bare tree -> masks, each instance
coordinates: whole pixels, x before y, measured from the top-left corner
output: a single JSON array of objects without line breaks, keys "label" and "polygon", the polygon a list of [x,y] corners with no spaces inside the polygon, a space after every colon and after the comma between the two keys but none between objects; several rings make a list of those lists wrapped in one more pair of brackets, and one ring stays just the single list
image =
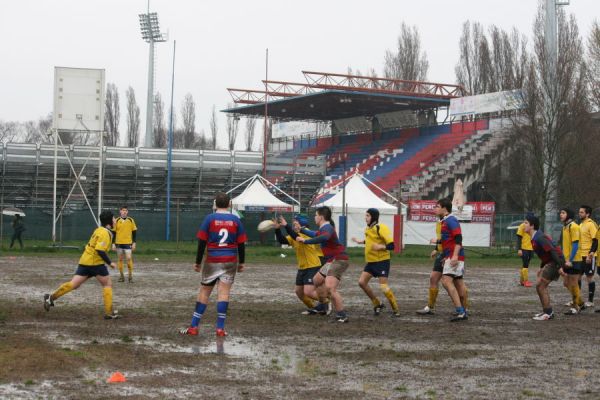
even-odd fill
[{"label": "bare tree", "polygon": [[52,114],[48,114],[46,117],[42,117],[35,121],[27,121],[24,125],[25,130],[25,134],[24,141],[27,143],[49,143],[53,141],[52,136],[48,135],[52,126]]},{"label": "bare tree", "polygon": [[481,76],[480,65],[481,67],[481,59],[480,54],[482,38],[484,37],[483,28],[481,24],[477,22],[472,23],[469,21],[463,22],[463,30],[459,42],[459,61],[455,69],[458,84],[462,86],[471,94],[478,94],[483,93],[482,86],[486,78]]},{"label": "bare tree", "polygon": [[196,119],[195,108],[196,108],[195,103],[193,97],[191,93],[187,93],[185,97],[183,102],[181,111],[182,121],[183,140],[182,147],[185,148],[192,148],[196,147],[198,139],[195,129],[195,123]]},{"label": "bare tree", "polygon": [[119,141],[119,133],[120,109],[118,89],[114,83],[108,83],[107,86],[105,101],[105,107],[104,128],[106,135],[105,145],[110,146],[117,146]]},{"label": "bare tree", "polygon": [[165,123],[165,114],[164,103],[161,95],[158,91],[155,96],[154,103],[154,108],[153,112],[154,118],[153,125],[154,147],[161,148],[167,148],[167,131]]},{"label": "bare tree", "polygon": [[396,50],[390,50],[386,51],[384,63],[384,75],[386,78],[419,81],[426,81],[429,65],[426,53],[421,47],[420,36],[419,32],[416,26],[410,26],[403,22],[400,28],[400,34],[397,40],[397,46]]},{"label": "bare tree", "polygon": [[214,149],[218,148],[217,147],[218,123],[217,118],[215,105],[213,103],[211,118],[209,123],[210,135],[210,142],[213,149]]},{"label": "bare tree", "polygon": [[254,118],[247,118],[246,121],[246,135],[245,139],[246,151],[251,151],[254,140],[255,134],[256,119]]},{"label": "bare tree", "polygon": [[591,96],[592,101],[596,110],[600,110],[600,24],[596,21],[595,21],[590,32],[588,40],[588,61],[589,73],[588,73]]},{"label": "bare tree", "polygon": [[[239,130],[239,123],[240,117],[234,114],[228,113],[226,121],[226,131],[228,139],[228,150],[234,150]],[[232,108],[233,106],[232,104],[228,104],[228,108]]]},{"label": "bare tree", "polygon": [[137,147],[139,142],[140,124],[140,109],[136,101],[134,89],[130,85],[126,91],[127,105],[127,147]]},{"label": "bare tree", "polygon": [[0,142],[10,142],[15,140],[19,133],[20,127],[18,123],[13,121],[0,121]]},{"label": "bare tree", "polygon": [[585,77],[586,71],[583,55],[583,46],[574,16],[568,18],[562,10],[558,10],[558,60],[554,70],[546,49],[546,39],[544,35],[544,10],[540,7],[534,26],[534,50],[523,88],[525,105],[522,116],[515,120],[515,131],[514,143],[522,148],[525,164],[528,168],[527,178],[524,183],[523,202],[526,208],[537,211],[543,219],[546,217],[548,200],[562,195],[561,202],[569,201],[569,195],[565,190],[566,177],[573,173],[580,175],[589,173],[581,169],[583,156],[588,150],[582,148],[582,144],[589,141],[584,137],[589,131],[589,107]]}]

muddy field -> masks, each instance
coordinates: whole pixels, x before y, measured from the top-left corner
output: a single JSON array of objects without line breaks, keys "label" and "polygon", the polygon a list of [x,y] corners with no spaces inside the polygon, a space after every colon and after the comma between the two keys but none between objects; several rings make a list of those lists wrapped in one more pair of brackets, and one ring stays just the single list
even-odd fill
[{"label": "muddy field", "polygon": [[[389,312],[373,317],[371,305],[356,284],[361,268],[356,262],[347,272],[341,288],[351,320],[348,324],[331,323],[331,317],[299,315],[304,306],[293,295],[295,269],[290,258],[284,260],[288,265],[248,265],[235,284],[226,327],[230,335],[220,342],[214,337],[215,305],[208,306],[198,337],[179,337],[177,330],[188,325],[193,310],[199,275],[186,263],[138,262],[134,284],[115,283],[115,304],[123,318],[115,321],[103,321],[100,285],[90,282],[56,302],[56,307],[47,313],[42,308],[42,296],[72,276],[74,258],[0,257],[0,398],[161,398],[288,399],[394,399],[398,398],[445,399],[569,399],[600,399],[600,314],[587,311],[576,317],[562,316],[569,293],[557,283],[550,288],[557,319],[540,323],[530,319],[540,309],[535,290],[516,286],[517,269],[469,267],[467,279],[473,311],[469,321],[457,324],[448,322],[452,309],[447,295],[441,289],[436,316],[418,317],[414,311],[425,306],[430,266],[397,266],[392,272],[391,285],[399,300],[402,316],[394,319]],[[127,383],[107,384],[106,379],[116,370],[126,375]]]}]

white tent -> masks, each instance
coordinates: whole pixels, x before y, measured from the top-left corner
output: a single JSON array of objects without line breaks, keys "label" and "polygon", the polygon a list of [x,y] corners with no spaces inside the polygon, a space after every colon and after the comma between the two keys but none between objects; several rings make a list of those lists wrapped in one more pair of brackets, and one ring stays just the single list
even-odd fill
[{"label": "white tent", "polygon": [[[380,213],[379,221],[387,225],[393,233],[394,226],[393,216],[397,214],[398,209],[397,206],[385,202],[369,189],[364,181],[376,186],[359,174],[354,174],[347,182],[345,188],[345,201],[347,209],[347,225],[348,229],[347,238],[348,247],[357,246],[354,242],[350,240],[352,237],[363,238],[366,225],[364,217],[366,210],[370,208],[377,208]],[[344,191],[339,188],[339,192],[332,197],[322,202],[314,204],[314,207],[328,206],[332,209],[334,220],[337,223],[343,212],[344,196]]]},{"label": "white tent", "polygon": [[[229,194],[241,186],[248,184],[243,192],[232,200],[232,205],[234,210],[245,211],[251,211],[268,212],[272,211],[285,212],[297,212],[299,209],[299,202],[284,192],[276,186],[264,178],[257,174],[245,181],[228,192]],[[289,204],[279,199],[268,190],[267,185],[283,194],[290,199],[293,204]]]}]

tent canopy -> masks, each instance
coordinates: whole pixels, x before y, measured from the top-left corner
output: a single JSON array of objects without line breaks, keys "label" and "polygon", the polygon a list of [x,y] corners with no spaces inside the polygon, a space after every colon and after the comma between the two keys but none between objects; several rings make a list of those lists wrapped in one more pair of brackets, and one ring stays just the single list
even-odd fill
[{"label": "tent canopy", "polygon": [[[249,184],[240,195],[232,199],[232,204],[234,209],[242,211],[263,211],[296,212],[299,208],[299,202],[288,195],[276,186],[259,175],[257,174],[237,187],[247,183]],[[289,204],[284,202],[276,197],[266,188],[266,183],[286,196],[296,204]],[[228,191],[229,194],[238,187]]]},{"label": "tent canopy", "polygon": [[[383,214],[396,214],[398,209],[397,206],[385,202],[371,191],[363,181],[363,177],[359,174],[354,174],[347,182],[345,188],[345,200],[349,210],[356,210],[365,211],[370,208],[377,208]],[[341,211],[343,207],[343,200],[344,195],[342,190],[332,197],[320,203],[315,204],[315,207],[327,206],[333,209],[333,211]]]}]

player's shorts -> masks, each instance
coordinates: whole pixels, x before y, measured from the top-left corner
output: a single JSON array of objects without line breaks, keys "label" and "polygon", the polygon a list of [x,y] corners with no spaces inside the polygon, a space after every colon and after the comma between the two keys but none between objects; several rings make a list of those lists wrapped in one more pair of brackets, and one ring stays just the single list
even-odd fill
[{"label": "player's shorts", "polygon": [[364,272],[368,273],[374,277],[388,277],[390,268],[390,259],[376,262],[368,262],[364,268]]},{"label": "player's shorts", "polygon": [[334,260],[329,262],[328,262],[320,268],[319,273],[325,277],[332,276],[340,280],[344,272],[348,269],[349,265],[348,260]]},{"label": "player's shorts", "polygon": [[450,258],[445,258],[443,264],[443,275],[450,276],[455,279],[462,279],[464,275],[464,261],[458,261],[458,263],[455,267],[451,266],[451,262]]},{"label": "player's shorts", "polygon": [[559,269],[560,271],[561,266],[552,261],[548,263],[547,263],[542,266],[541,274],[542,278],[543,278],[549,281],[553,281],[557,280],[560,276]]},{"label": "player's shorts", "polygon": [[313,267],[311,268],[301,269],[297,271],[296,280],[295,284],[298,286],[310,285],[314,285],[313,280],[314,275],[319,271],[321,267]]},{"label": "player's shorts", "polygon": [[596,257],[593,257],[590,264],[587,264],[585,256],[582,260],[582,272],[587,276],[593,276],[595,272],[596,268]]},{"label": "player's shorts", "polygon": [[443,261],[444,257],[442,252],[439,252],[434,259],[433,270],[435,272],[443,273]]},{"label": "player's shorts", "polygon": [[572,264],[572,267],[563,267],[564,272],[568,275],[579,275],[583,273],[582,264],[582,262],[578,262],[574,261]]},{"label": "player's shorts", "polygon": [[529,265],[533,255],[533,251],[531,250],[521,250],[522,252],[522,257],[521,255],[522,263],[522,267],[524,268],[528,268]]},{"label": "player's shorts", "polygon": [[75,275],[90,277],[101,276],[108,276],[109,272],[106,266],[107,265],[89,266],[78,265],[76,270]]},{"label": "player's shorts", "polygon": [[234,281],[238,266],[237,262],[219,263],[211,263],[205,262],[202,268],[202,273],[201,284],[205,286],[214,286],[218,280],[222,282],[232,284]]},{"label": "player's shorts", "polygon": [[124,254],[127,256],[131,256],[132,250],[132,245],[130,244],[115,244],[116,248],[117,255],[120,255]]}]

